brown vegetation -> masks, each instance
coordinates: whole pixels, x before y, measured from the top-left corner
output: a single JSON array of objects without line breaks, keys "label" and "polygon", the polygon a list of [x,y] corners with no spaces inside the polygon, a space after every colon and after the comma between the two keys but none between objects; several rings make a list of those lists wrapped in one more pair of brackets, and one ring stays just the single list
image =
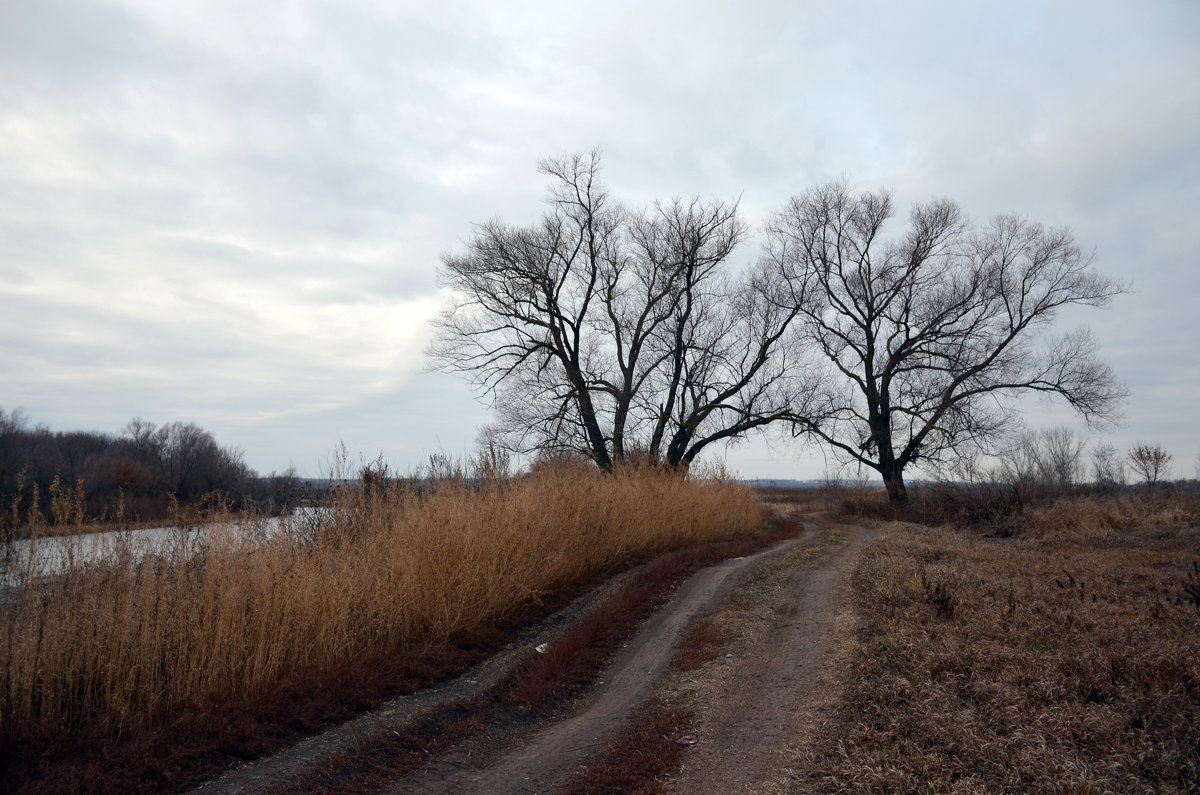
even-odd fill
[{"label": "brown vegetation", "polygon": [[[1125,489],[1117,493],[1061,495],[1031,502],[1002,518],[1003,531],[978,519],[936,528],[891,521],[853,577],[859,639],[837,666],[841,702],[817,744],[800,743],[766,791],[863,792],[1192,792],[1200,788],[1200,532],[1200,501],[1184,486],[1171,489]],[[631,721],[594,769],[601,782],[617,782],[608,791],[661,791],[683,758],[654,725],[660,715],[689,706],[668,702],[650,705]],[[979,496],[946,487],[917,493],[909,511],[963,518]],[[686,670],[719,654],[720,624],[704,620],[693,627],[674,664]],[[817,490],[776,491],[765,496],[774,504],[823,506],[828,497]],[[890,511],[883,495],[844,494],[846,505],[861,513]],[[660,755],[656,767],[637,762],[622,772],[619,759]]]},{"label": "brown vegetation", "polygon": [[672,661],[672,667],[681,671],[693,670],[700,667],[715,657],[722,646],[728,639],[724,630],[713,619],[704,619],[692,625],[688,630],[678,651]]},{"label": "brown vegetation", "polygon": [[[1177,523],[1190,521],[1200,514],[1200,483],[1182,481],[1149,487],[1106,484],[1079,486],[1062,486],[1044,483],[1024,484],[993,482],[963,484],[945,483],[926,484],[912,490],[908,504],[901,506],[888,505],[880,490],[844,490],[825,502],[846,516],[910,522],[932,526],[948,525],[975,529],[994,536],[1021,536],[1029,533],[1082,534],[1089,535],[1129,529],[1148,523]],[[813,498],[809,498],[809,507],[821,505]]]},{"label": "brown vegetation", "polygon": [[561,788],[561,792],[573,795],[606,795],[610,793],[634,793],[644,795],[664,792],[664,780],[677,769],[687,747],[678,741],[687,730],[692,716],[691,711],[652,699],[642,706],[629,720],[618,737],[608,745],[598,759],[573,775]]},{"label": "brown vegetation", "polygon": [[892,524],[854,577],[860,623],[859,646],[845,674],[840,722],[823,748],[808,749],[796,763],[807,790],[867,792],[1102,792],[1185,792],[1200,788],[1200,603],[1195,599],[1200,515],[1193,499],[1070,497],[1025,509],[1014,537],[981,536],[978,532]]},{"label": "brown vegetation", "polygon": [[[376,669],[385,689],[400,684],[388,673],[410,651],[465,646],[469,657],[481,629],[511,622],[521,611],[577,584],[666,549],[756,532],[764,517],[755,495],[730,483],[646,472],[605,477],[581,467],[543,471],[533,478],[475,484],[458,480],[420,491],[400,484],[345,492],[328,519],[314,527],[294,526],[268,539],[232,530],[185,557],[163,556],[139,561],[129,554],[48,582],[29,581],[9,594],[0,678],[4,769],[0,773],[9,786],[51,784],[57,760],[70,758],[81,742],[94,743],[90,757],[120,757],[132,742],[173,737],[164,727],[188,725],[195,715],[237,712],[253,716],[257,707],[309,689],[344,689],[346,673]],[[245,746],[234,752],[253,757],[279,744],[268,732],[294,736],[294,727],[249,725],[244,739],[207,735],[193,754],[230,753],[229,742]],[[160,766],[134,785],[143,788],[171,788],[180,771]],[[169,756],[178,768],[192,763],[187,749],[172,748]]]},{"label": "brown vegetation", "polygon": [[[751,533],[763,519],[755,496],[735,486],[646,472],[601,478],[593,469],[557,468],[515,482],[448,482],[426,490],[385,482],[347,492],[327,523],[257,540],[233,535],[182,565],[168,557],[88,570],[8,596],[24,622],[7,619],[2,784],[13,791],[176,790],[240,758],[253,758],[380,702],[461,670],[495,650],[515,627],[591,579],[675,545],[692,548],[659,560],[542,654],[530,654],[498,691],[443,711],[400,735],[363,744],[318,779],[298,781],[299,790],[366,791],[458,741],[504,724],[548,717],[569,706],[631,629],[668,595],[673,581],[736,548],[698,542]],[[842,668],[842,701],[823,743],[796,751],[791,784],[816,791],[1195,791],[1200,778],[1200,498],[1184,485],[1095,493],[1062,493],[1009,501],[1002,491],[948,486],[918,490],[905,512],[948,523],[938,528],[891,521],[854,576],[859,641]],[[568,791],[656,791],[680,764],[687,710],[652,701],[623,729],[602,756],[568,784]],[[307,627],[308,656],[236,686],[195,675],[213,668],[230,678],[296,648],[268,643]],[[694,627],[673,665],[682,669],[704,664],[721,646],[721,629],[705,621]],[[841,503],[860,515],[893,514],[883,495],[853,489]],[[804,490],[768,495],[787,511],[803,500],[819,510],[836,496]],[[94,639],[109,659],[68,648],[63,628]],[[12,719],[20,705],[43,707],[70,704],[57,718]],[[19,673],[31,660],[43,666],[21,702]],[[148,695],[111,687],[130,680],[152,684]],[[170,685],[209,681],[209,688],[177,695]],[[156,639],[140,657],[127,655],[137,639]],[[795,520],[776,517],[782,532]],[[272,621],[289,631],[266,632]]]}]

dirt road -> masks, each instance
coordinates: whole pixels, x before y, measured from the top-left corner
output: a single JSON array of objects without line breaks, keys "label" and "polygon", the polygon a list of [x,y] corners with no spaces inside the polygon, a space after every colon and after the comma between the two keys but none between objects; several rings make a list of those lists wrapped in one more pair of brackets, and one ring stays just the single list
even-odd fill
[{"label": "dirt road", "polygon": [[[464,757],[432,767],[387,791],[394,793],[546,793],[599,751],[624,718],[652,693],[664,694],[669,700],[686,702],[696,715],[694,729],[699,741],[686,755],[684,768],[670,786],[676,792],[750,792],[770,785],[794,747],[819,727],[822,714],[831,709],[836,694],[821,676],[845,627],[839,592],[868,536],[867,531],[813,526],[803,537],[752,557],[732,561],[699,572],[644,626],[608,669],[596,691],[572,716],[519,741],[511,750],[478,770]],[[687,676],[667,669],[686,627],[698,617],[723,606],[717,618],[732,636],[729,655]]]},{"label": "dirt road", "polygon": [[756,578],[735,593],[735,601],[716,618],[734,638],[726,661],[705,667],[691,675],[677,675],[669,693],[672,701],[689,705],[695,713],[694,731],[700,741],[690,749],[679,776],[670,780],[669,792],[765,793],[789,791],[787,766],[794,763],[833,713],[838,694],[832,670],[853,636],[848,581],[861,552],[873,534],[862,528],[825,528],[824,542],[817,547],[803,547],[757,572]]},{"label": "dirt road", "polygon": [[[841,638],[847,637],[840,591],[870,534],[861,528],[835,528],[808,520],[803,535],[752,556],[731,560],[696,573],[637,633],[610,664],[593,689],[566,718],[510,738],[491,735],[467,742],[392,785],[386,793],[541,793],[554,791],[568,776],[601,751],[631,712],[653,694],[692,709],[697,744],[688,749],[681,772],[669,784],[675,792],[769,792],[784,763],[815,729],[836,695],[821,676]],[[669,668],[686,628],[699,617],[713,615],[729,639],[717,659],[686,675]],[[317,757],[300,749],[208,786],[208,792],[248,792],[274,788]],[[382,719],[366,717],[345,730],[356,735],[373,722],[378,730]],[[327,749],[341,744],[336,731],[314,743]],[[390,715],[407,711],[393,706]]]}]

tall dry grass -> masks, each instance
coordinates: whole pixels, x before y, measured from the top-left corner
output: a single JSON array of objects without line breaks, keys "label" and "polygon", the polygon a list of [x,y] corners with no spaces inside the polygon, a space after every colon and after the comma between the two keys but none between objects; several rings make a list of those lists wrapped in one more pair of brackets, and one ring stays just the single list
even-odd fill
[{"label": "tall dry grass", "polygon": [[333,669],[362,654],[385,654],[501,618],[557,589],[663,549],[757,532],[765,517],[754,493],[729,482],[647,472],[602,476],[587,468],[565,466],[517,480],[476,483],[454,480],[420,488],[394,483],[342,491],[328,514],[314,523],[293,522],[269,537],[243,522],[212,533],[199,545],[184,541],[148,559],[118,548],[105,564],[82,567],[48,580],[29,577],[6,592],[0,653],[0,734],[8,744],[27,735],[103,724],[113,731],[166,719],[192,705],[216,699],[254,700],[291,672]]}]

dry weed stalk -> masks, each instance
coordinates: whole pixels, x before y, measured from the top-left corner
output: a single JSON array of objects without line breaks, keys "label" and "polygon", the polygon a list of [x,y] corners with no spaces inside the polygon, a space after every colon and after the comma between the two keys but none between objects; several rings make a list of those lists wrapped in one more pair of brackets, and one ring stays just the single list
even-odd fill
[{"label": "dry weed stalk", "polygon": [[30,576],[5,593],[3,648],[0,652],[0,733],[9,744],[31,731],[66,730],[99,722],[114,730],[163,719],[208,699],[256,699],[288,672],[332,669],[360,655],[389,653],[497,619],[565,584],[585,579],[655,551],[757,531],[764,518],[755,494],[730,482],[648,472],[601,476],[581,467],[562,467],[512,481],[451,480],[419,488],[401,483],[342,491],[326,517],[314,523],[294,521],[268,537],[243,521],[212,532],[200,543],[180,535],[176,546],[144,559],[128,548],[115,548],[105,564],[77,567],[50,581]]}]

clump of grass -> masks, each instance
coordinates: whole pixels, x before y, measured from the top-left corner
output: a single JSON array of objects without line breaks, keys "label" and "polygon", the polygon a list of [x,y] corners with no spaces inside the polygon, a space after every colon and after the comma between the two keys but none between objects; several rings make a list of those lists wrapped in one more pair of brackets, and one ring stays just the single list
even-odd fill
[{"label": "clump of grass", "polygon": [[686,748],[676,741],[688,729],[692,714],[690,710],[682,709],[658,700],[649,700],[632,715],[617,738],[607,746],[599,758],[579,770],[564,783],[559,791],[573,795],[604,795],[608,793],[633,793],[649,795],[666,791],[665,781],[669,775],[677,771]]},{"label": "clump of grass", "polygon": [[104,564],[77,567],[54,579],[27,578],[6,592],[0,666],[0,757],[11,760],[18,746],[27,761],[39,743],[48,749],[64,738],[101,728],[109,738],[180,720],[201,704],[251,704],[271,697],[276,684],[301,673],[314,680],[367,657],[380,659],[506,618],[558,590],[665,549],[758,532],[765,518],[754,493],[728,482],[645,471],[604,476],[582,467],[561,467],[516,480],[451,480],[420,488],[396,482],[342,492],[327,517],[311,525],[295,523],[270,537],[238,525],[212,531],[203,542],[186,542],[146,559],[119,548]]},{"label": "clump of grass", "polygon": [[[858,650],[845,676],[839,738],[834,732],[826,748],[808,750],[806,787],[813,790],[871,792],[1137,791],[1180,792],[1200,789],[1200,612],[1178,596],[1189,581],[1200,529],[1184,523],[1165,528],[1155,514],[1120,533],[1104,528],[1028,532],[1030,537],[1006,539],[899,525],[889,527],[854,576],[856,606],[861,618]],[[1084,512],[1094,516],[1112,508],[1102,500]]]},{"label": "clump of grass", "polygon": [[720,649],[728,640],[727,632],[712,618],[707,618],[691,625],[685,634],[678,651],[672,661],[672,667],[677,670],[688,671],[698,669],[717,656]]}]

